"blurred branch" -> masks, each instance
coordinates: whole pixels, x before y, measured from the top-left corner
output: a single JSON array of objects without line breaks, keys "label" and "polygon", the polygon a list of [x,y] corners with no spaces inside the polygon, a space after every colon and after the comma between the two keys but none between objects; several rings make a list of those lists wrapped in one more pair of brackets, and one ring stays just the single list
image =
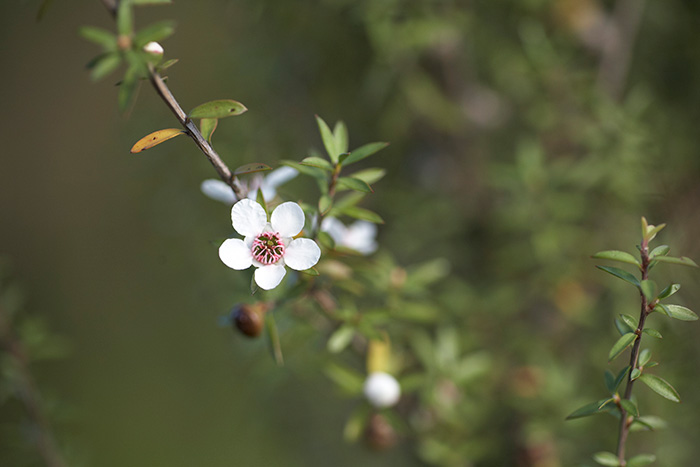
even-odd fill
[{"label": "blurred branch", "polygon": [[38,389],[29,370],[29,359],[25,349],[21,342],[12,332],[8,313],[0,306],[0,348],[8,352],[15,363],[17,371],[17,381],[18,396],[23,403],[30,418],[37,428],[36,438],[37,446],[41,456],[48,467],[66,467],[59,451],[47,417],[43,408]]},{"label": "blurred branch", "polygon": [[601,61],[598,69],[597,86],[616,101],[621,99],[626,82],[634,46],[641,22],[645,0],[618,0],[609,27],[607,28],[603,44]]}]

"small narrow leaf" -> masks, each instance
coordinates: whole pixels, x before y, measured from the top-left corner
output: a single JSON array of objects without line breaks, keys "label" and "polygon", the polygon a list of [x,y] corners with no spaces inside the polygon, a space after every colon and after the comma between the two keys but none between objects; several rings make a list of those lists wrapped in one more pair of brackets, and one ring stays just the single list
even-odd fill
[{"label": "small narrow leaf", "polygon": [[650,336],[656,338],[661,339],[663,338],[661,334],[658,330],[651,328],[645,328],[642,332]]},{"label": "small narrow leaf", "polygon": [[649,255],[650,259],[654,259],[658,256],[663,256],[667,255],[670,250],[670,246],[666,245],[661,245],[653,249]]},{"label": "small narrow leaf", "polygon": [[118,53],[114,52],[115,53],[106,54],[99,57],[93,62],[89,66],[91,70],[90,76],[93,81],[98,81],[107,76],[117,69],[121,63],[122,59]]},{"label": "small narrow leaf", "polygon": [[661,224],[657,226],[649,225],[647,227],[647,231],[645,235],[645,238],[649,241],[653,240],[658,232],[660,232],[664,227],[665,229],[666,224]]},{"label": "small narrow leaf", "polygon": [[355,191],[369,193],[373,192],[372,188],[365,182],[356,178],[350,177],[341,177],[337,180],[337,184],[339,188],[351,189]]},{"label": "small narrow leaf", "polygon": [[319,276],[320,274],[318,270],[316,268],[312,267],[311,268],[304,270],[299,271],[310,276]]},{"label": "small narrow leaf", "polygon": [[117,18],[116,17],[117,26],[117,30],[120,36],[131,36],[133,32],[133,19],[132,2],[128,1],[122,1],[118,3]]},{"label": "small narrow leaf", "polygon": [[621,336],[611,349],[608,358],[608,362],[611,362],[613,360],[629,346],[633,343],[637,336],[633,333],[628,333]]},{"label": "small narrow leaf", "polygon": [[649,374],[642,374],[639,379],[639,380],[643,382],[654,391],[665,398],[675,402],[680,402],[680,397],[677,391],[665,380],[657,376]]},{"label": "small narrow leaf", "polygon": [[[122,82],[121,82],[118,95],[118,105],[121,112],[124,113],[128,110],[135,99],[138,88],[138,66],[131,65],[127,71]],[[122,3],[128,3],[127,1]]]},{"label": "small narrow leaf", "polygon": [[637,417],[639,416],[639,412],[637,407],[635,403],[632,401],[628,399],[620,399],[620,404],[627,413]]},{"label": "small narrow leaf", "polygon": [[241,103],[237,101],[228,99],[221,99],[208,102],[200,105],[191,110],[188,116],[191,119],[206,118],[222,118],[240,115],[247,111],[247,108]]},{"label": "small narrow leaf", "polygon": [[623,251],[613,250],[607,250],[596,253],[591,258],[600,259],[604,259],[626,263],[635,265],[640,266],[639,261],[632,255],[628,253]]},{"label": "small narrow leaf", "polygon": [[619,317],[626,325],[633,331],[637,328],[638,324],[636,319],[629,315],[623,314],[622,313]]},{"label": "small narrow leaf", "polygon": [[163,63],[158,66],[159,71],[162,71],[167,69],[179,62],[179,59],[169,59]]},{"label": "small narrow leaf", "polygon": [[137,153],[153,147],[164,142],[182,134],[185,134],[185,131],[173,128],[159,130],[142,138],[133,145],[130,151],[132,153]]},{"label": "small narrow leaf", "polygon": [[212,118],[204,118],[200,120],[200,131],[202,135],[207,141],[211,143],[212,136],[218,125],[218,119]]},{"label": "small narrow leaf", "polygon": [[604,378],[605,384],[606,387],[611,394],[614,394],[616,391],[615,380],[615,376],[611,371],[606,369]]},{"label": "small narrow leaf", "polygon": [[315,157],[306,157],[300,162],[302,165],[320,168],[329,171],[333,171],[334,169],[330,162],[325,159],[319,157]]},{"label": "small narrow leaf", "polygon": [[698,320],[698,316],[694,312],[687,308],[679,305],[660,305],[667,313],[672,318],[684,321],[693,321]]},{"label": "small narrow leaf", "polygon": [[629,364],[619,372],[616,378],[614,387],[616,392],[622,382],[627,375],[628,372],[630,368]]},{"label": "small narrow leaf", "polygon": [[640,284],[641,290],[648,302],[650,302],[656,298],[656,294],[657,286],[653,281],[649,280],[643,280]]},{"label": "small narrow leaf", "polygon": [[271,167],[263,163],[249,163],[239,167],[234,171],[234,175],[240,175],[259,172],[272,170]]},{"label": "small narrow leaf", "polygon": [[322,232],[318,232],[317,236],[319,241],[322,245],[323,246],[329,249],[334,249],[335,247],[335,242],[333,238],[326,232],[320,231]]},{"label": "small narrow leaf", "polygon": [[638,359],[638,366],[644,367],[642,366],[644,366],[650,361],[652,354],[650,349],[643,349],[640,353]]},{"label": "small narrow leaf", "polygon": [[354,218],[380,224],[384,223],[383,219],[377,214],[372,211],[362,208],[355,206],[350,206],[343,209],[342,213]]},{"label": "small narrow leaf", "polygon": [[332,208],[333,202],[332,198],[329,195],[325,194],[320,197],[319,202],[319,211],[321,215],[325,215]]},{"label": "small narrow leaf", "polygon": [[80,28],[79,29],[79,34],[85,39],[103,47],[104,49],[109,51],[116,50],[117,44],[117,39],[114,33],[104,29],[90,26],[85,26]]},{"label": "small narrow leaf", "polygon": [[141,48],[149,42],[153,41],[158,42],[167,38],[173,34],[175,30],[175,22],[168,20],[155,23],[148,26],[136,33],[134,37],[134,42],[137,48]]},{"label": "small narrow leaf", "polygon": [[359,179],[365,182],[369,185],[371,185],[377,182],[383,178],[386,174],[386,170],[381,168],[370,168],[363,170],[359,171],[352,174],[352,177]]},{"label": "small narrow leaf", "polygon": [[345,349],[349,344],[352,340],[355,334],[355,328],[349,325],[343,325],[335,331],[330,337],[327,343],[327,349],[332,353],[338,353]]},{"label": "small narrow leaf", "polygon": [[616,455],[612,453],[608,452],[599,452],[593,455],[594,461],[601,465],[611,467],[618,467],[621,465]]},{"label": "small narrow leaf", "polygon": [[338,162],[338,157],[340,152],[336,146],[335,137],[326,123],[322,118],[317,115],[315,117],[317,122],[324,146],[331,161],[335,164]]},{"label": "small narrow leaf", "polygon": [[349,395],[359,395],[362,391],[364,380],[364,376],[355,370],[341,365],[337,363],[329,363],[326,367],[324,373]]},{"label": "small narrow leaf", "polygon": [[601,408],[612,399],[603,399],[598,401],[592,402],[585,405],[576,410],[566,417],[566,420],[570,420],[584,417],[596,414],[601,412]]},{"label": "small narrow leaf", "polygon": [[386,142],[372,142],[364,145],[356,149],[351,152],[349,157],[345,160],[344,165],[348,165],[359,161],[374,154],[379,151],[383,149],[390,144]]},{"label": "small narrow leaf", "polygon": [[598,268],[631,284],[639,288],[640,287],[640,283],[638,279],[628,272],[619,268],[603,266],[595,266]]},{"label": "small narrow leaf", "polygon": [[631,427],[631,431],[652,430],[652,431],[666,428],[667,424],[664,420],[659,417],[655,416],[643,416],[634,420],[634,421]]},{"label": "small narrow leaf", "polygon": [[670,285],[660,292],[657,298],[660,299],[658,300],[664,299],[676,293],[680,288],[680,284],[670,284]]},{"label": "small narrow leaf", "polygon": [[636,327],[630,326],[621,316],[616,318],[615,317],[614,323],[620,335],[624,335],[635,331]]},{"label": "small narrow leaf", "polygon": [[338,121],[334,127],[333,134],[335,141],[336,150],[341,154],[343,153],[347,153],[348,149],[348,133],[346,125],[343,121]]},{"label": "small narrow leaf", "polygon": [[355,410],[355,411],[346,422],[343,432],[343,437],[346,442],[352,443],[357,441],[365,431],[371,411],[369,406],[364,405]]},{"label": "small narrow leaf", "polygon": [[626,467],[642,467],[650,464],[656,461],[656,456],[652,454],[640,454],[633,457],[627,461]]},{"label": "small narrow leaf", "polygon": [[660,256],[653,259],[656,261],[666,263],[676,264],[693,267],[699,267],[693,260],[687,257],[678,257]]},{"label": "small narrow leaf", "polygon": [[640,370],[638,368],[634,368],[636,369],[633,369],[630,375],[630,379],[633,381],[637,379],[642,374]]},{"label": "small narrow leaf", "polygon": [[270,351],[278,366],[283,366],[284,362],[279,335],[275,321],[273,317],[273,313],[266,313],[265,316],[266,332],[268,339],[268,343]]}]

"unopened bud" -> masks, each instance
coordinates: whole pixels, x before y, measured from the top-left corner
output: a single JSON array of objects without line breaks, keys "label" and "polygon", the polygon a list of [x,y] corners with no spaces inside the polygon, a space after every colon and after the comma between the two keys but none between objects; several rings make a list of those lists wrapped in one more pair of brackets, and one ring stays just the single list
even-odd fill
[{"label": "unopened bud", "polygon": [[253,305],[243,304],[235,308],[232,313],[232,323],[240,332],[249,337],[253,338],[259,336],[262,331],[264,323],[264,317],[260,308]]},{"label": "unopened bud", "polygon": [[371,448],[377,450],[385,450],[394,446],[397,441],[397,435],[394,429],[382,414],[372,414],[369,421],[365,434],[366,441]]},{"label": "unopened bud", "polygon": [[401,391],[398,381],[390,374],[382,372],[373,372],[366,380],[363,387],[363,393],[371,405],[378,408],[383,408],[395,405],[399,400]]},{"label": "unopened bud", "polygon": [[152,41],[152,42],[147,43],[143,48],[144,51],[151,54],[158,55],[163,55],[164,51],[163,47],[157,42]]}]

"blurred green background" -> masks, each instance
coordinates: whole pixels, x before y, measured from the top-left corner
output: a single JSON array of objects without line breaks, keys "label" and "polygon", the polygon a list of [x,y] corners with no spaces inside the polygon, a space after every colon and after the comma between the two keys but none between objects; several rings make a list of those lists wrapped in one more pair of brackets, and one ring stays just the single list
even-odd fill
[{"label": "blurred green background", "polygon": [[[343,399],[319,370],[324,336],[309,340],[282,338],[288,365],[277,368],[261,340],[248,341],[218,323],[247,293],[247,280],[222,266],[215,251],[221,238],[231,234],[228,208],[200,195],[199,182],[216,174],[190,141],[180,138],[139,155],[128,154],[132,143],[153,130],[175,126],[175,120],[146,82],[128,119],[117,113],[117,74],[92,84],[84,65],[99,51],[76,34],[81,25],[115,28],[100,1],[52,2],[42,21],[35,21],[39,1],[0,3],[0,140],[0,254],[23,289],[25,317],[40,320],[65,343],[65,356],[31,366],[47,400],[61,445],[76,465],[123,466],[271,466],[390,465],[579,466],[592,452],[614,449],[615,421],[604,416],[564,423],[564,417],[580,405],[602,397],[606,354],[617,335],[611,324],[616,313],[638,314],[635,291],[594,269],[590,254],[605,249],[635,250],[641,216],[670,226],[658,237],[676,253],[700,260],[700,131],[700,4],[691,0],[662,2],[578,0],[467,1],[447,0],[203,0],[137,10],[137,28],[161,19],[177,20],[177,33],[163,43],[167,57],[181,59],[169,72],[169,85],[186,110],[208,100],[233,97],[250,108],[243,117],[221,121],[213,142],[229,166],[301,158],[321,145],[313,115],[348,123],[352,148],[373,140],[392,143],[372,161],[390,172],[364,205],[383,215],[378,241],[404,265],[443,256],[452,262],[452,281],[435,300],[454,300],[445,318],[469,347],[485,349],[494,361],[487,391],[462,392],[475,419],[455,410],[454,430],[419,440],[408,438],[388,452],[375,453],[341,440],[346,416],[360,401]],[[700,455],[699,326],[654,317],[666,339],[648,343],[662,364],[656,373],[673,382],[683,398],[681,406],[664,401],[640,386],[636,391],[644,412],[665,416],[671,424],[659,433],[632,434],[629,452],[657,452],[661,465],[691,466]],[[22,408],[13,400],[1,404],[0,466],[40,465],[22,437]],[[660,283],[681,282],[680,303],[700,309],[699,273],[662,265],[655,270]],[[290,197],[312,199],[317,194],[301,177],[284,187]],[[441,448],[477,441],[484,447],[451,459]],[[295,325],[282,317],[282,331]]]}]

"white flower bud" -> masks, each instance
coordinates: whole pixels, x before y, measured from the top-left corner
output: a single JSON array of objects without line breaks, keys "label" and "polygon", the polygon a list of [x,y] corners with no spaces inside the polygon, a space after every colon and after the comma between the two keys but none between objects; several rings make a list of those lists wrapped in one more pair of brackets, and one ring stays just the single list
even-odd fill
[{"label": "white flower bud", "polygon": [[163,55],[164,51],[163,47],[157,42],[152,41],[146,44],[143,49],[145,52],[150,53],[156,55]]},{"label": "white flower bud", "polygon": [[370,404],[377,408],[383,408],[395,405],[399,400],[401,391],[399,383],[394,377],[387,373],[381,372],[373,372],[366,380],[363,387],[363,392]]}]

